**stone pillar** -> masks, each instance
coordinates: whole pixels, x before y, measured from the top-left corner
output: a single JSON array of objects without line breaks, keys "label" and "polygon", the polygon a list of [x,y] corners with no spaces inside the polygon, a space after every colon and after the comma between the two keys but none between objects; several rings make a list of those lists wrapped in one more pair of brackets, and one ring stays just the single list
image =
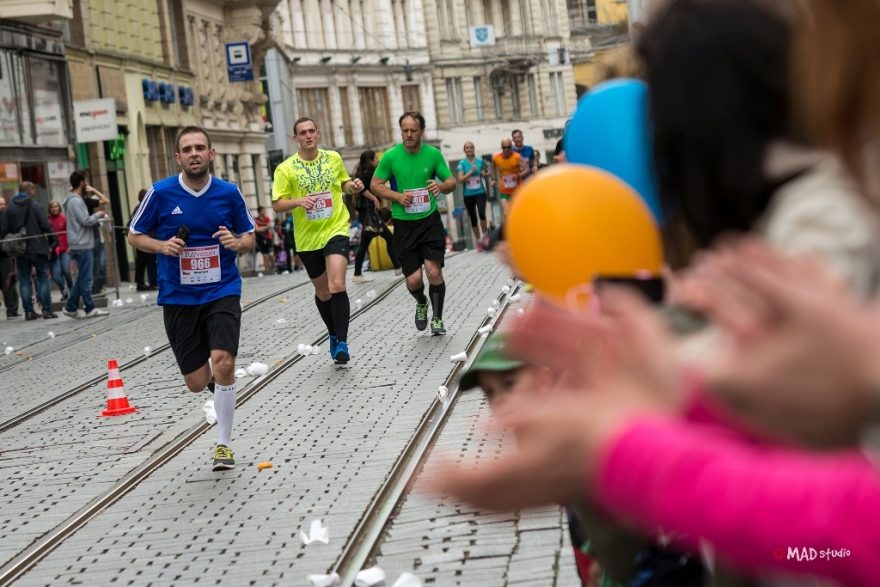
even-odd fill
[{"label": "stone pillar", "polygon": [[340,92],[346,90],[339,88],[339,80],[333,80],[334,83],[329,84],[330,118],[332,129],[331,137],[334,146],[345,145],[345,140],[344,130],[341,124],[343,120]]},{"label": "stone pillar", "polygon": [[353,129],[353,141],[355,145],[364,145],[364,140],[363,123],[361,114],[359,96],[357,88],[356,77],[347,88],[349,98],[350,118]]}]

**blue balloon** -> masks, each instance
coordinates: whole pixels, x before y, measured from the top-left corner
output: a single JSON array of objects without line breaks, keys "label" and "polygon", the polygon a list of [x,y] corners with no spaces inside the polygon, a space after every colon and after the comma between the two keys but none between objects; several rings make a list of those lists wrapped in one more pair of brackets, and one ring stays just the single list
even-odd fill
[{"label": "blue balloon", "polygon": [[630,185],[640,196],[652,212],[658,223],[662,225],[663,219],[654,175],[648,105],[648,89],[646,83],[633,79],[620,79],[607,82],[597,86],[580,99],[577,109],[566,131],[564,142],[567,162],[591,165],[612,173]]}]

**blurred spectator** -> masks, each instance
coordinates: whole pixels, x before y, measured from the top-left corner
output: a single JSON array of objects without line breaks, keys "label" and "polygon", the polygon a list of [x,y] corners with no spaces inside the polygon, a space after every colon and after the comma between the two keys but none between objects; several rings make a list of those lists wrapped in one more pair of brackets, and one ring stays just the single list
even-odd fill
[{"label": "blurred spectator", "polygon": [[48,219],[55,237],[56,243],[52,250],[50,257],[51,278],[59,288],[62,300],[67,300],[69,296],[69,289],[73,287],[73,281],[70,267],[71,263],[66,231],[67,225],[65,216],[60,203],[56,201],[51,201],[48,207]]}]

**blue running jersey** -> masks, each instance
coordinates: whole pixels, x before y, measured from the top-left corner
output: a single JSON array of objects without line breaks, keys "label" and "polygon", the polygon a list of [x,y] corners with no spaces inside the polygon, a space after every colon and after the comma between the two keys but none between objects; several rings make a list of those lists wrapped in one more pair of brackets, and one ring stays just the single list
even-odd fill
[{"label": "blue running jersey", "polygon": [[183,184],[182,175],[167,178],[154,184],[146,195],[130,225],[131,233],[148,234],[159,240],[167,240],[176,235],[181,225],[185,225],[189,230],[186,250],[178,257],[157,254],[159,289],[158,304],[197,305],[208,303],[224,297],[241,295],[241,278],[236,265],[237,252],[224,248],[213,235],[223,225],[236,235],[255,231],[255,225],[243,196],[237,186],[212,176],[207,186],[197,193]]}]

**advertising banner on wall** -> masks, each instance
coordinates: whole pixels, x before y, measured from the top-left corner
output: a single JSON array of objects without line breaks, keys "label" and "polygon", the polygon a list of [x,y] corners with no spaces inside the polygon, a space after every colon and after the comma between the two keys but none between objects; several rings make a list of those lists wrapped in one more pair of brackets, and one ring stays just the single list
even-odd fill
[{"label": "advertising banner on wall", "polygon": [[77,143],[89,143],[115,139],[119,133],[116,114],[116,104],[114,98],[103,98],[105,99],[78,101],[73,102],[76,137]]}]

